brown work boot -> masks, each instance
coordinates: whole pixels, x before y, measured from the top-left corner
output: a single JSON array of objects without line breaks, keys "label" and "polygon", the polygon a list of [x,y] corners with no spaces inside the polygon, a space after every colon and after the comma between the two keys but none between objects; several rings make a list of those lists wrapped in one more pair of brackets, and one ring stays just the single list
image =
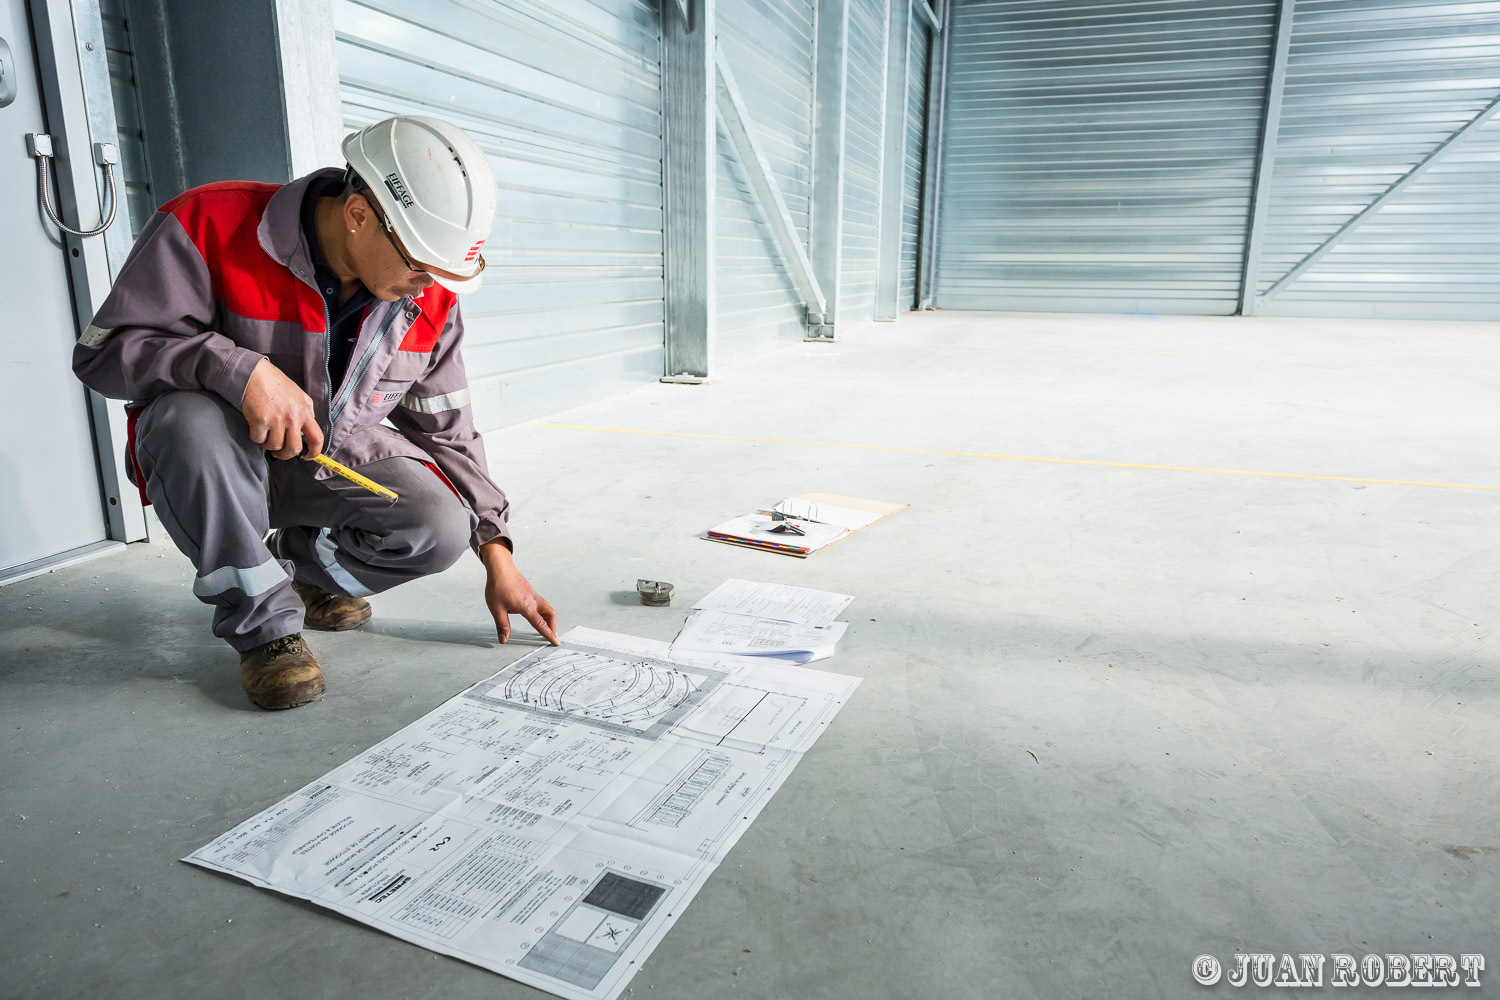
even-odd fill
[{"label": "brown work boot", "polygon": [[319,631],[342,631],[356,628],[369,620],[373,611],[365,599],[331,594],[314,585],[294,580],[292,584],[294,590],[304,603],[305,609],[304,623],[307,628]]},{"label": "brown work boot", "polygon": [[243,689],[252,703],[261,708],[270,710],[292,708],[321,698],[325,691],[325,682],[318,662],[298,633],[271,641],[241,654],[240,664]]}]

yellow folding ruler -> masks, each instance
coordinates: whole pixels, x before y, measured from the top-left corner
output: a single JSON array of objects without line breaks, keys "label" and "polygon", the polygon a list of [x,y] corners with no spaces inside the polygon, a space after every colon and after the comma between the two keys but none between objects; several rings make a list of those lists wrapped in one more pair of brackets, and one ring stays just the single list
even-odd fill
[{"label": "yellow folding ruler", "polygon": [[388,499],[392,505],[397,502],[399,498],[398,494],[351,469],[321,454],[311,457],[313,462],[381,497]]}]

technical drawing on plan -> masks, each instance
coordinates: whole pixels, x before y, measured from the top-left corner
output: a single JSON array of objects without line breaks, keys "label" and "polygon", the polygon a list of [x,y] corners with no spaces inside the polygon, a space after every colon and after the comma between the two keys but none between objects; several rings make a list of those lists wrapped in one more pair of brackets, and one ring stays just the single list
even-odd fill
[{"label": "technical drawing on plan", "polygon": [[759,754],[783,745],[794,733],[795,722],[808,705],[808,698],[789,691],[770,691],[763,688],[726,681],[706,699],[703,710],[683,724],[680,735],[694,735],[717,747],[729,746],[742,751]]},{"label": "technical drawing on plan", "polygon": [[317,904],[437,952],[455,956],[574,1000],[618,1000],[633,974],[855,689],[858,679],[759,659],[674,657],[665,643],[575,628],[563,647],[536,649],[198,850],[190,861]]},{"label": "technical drawing on plan", "polygon": [[543,656],[524,658],[469,691],[467,696],[486,703],[520,708],[530,713],[558,719],[572,719],[624,734],[655,739],[667,732],[723,681],[724,671],[696,665],[675,664],[647,657],[635,657],[594,648],[573,645],[548,651]]},{"label": "technical drawing on plan", "polygon": [[629,826],[639,828],[650,825],[678,828],[732,765],[731,759],[723,754],[700,751],[691,760],[658,795],[629,822]]}]

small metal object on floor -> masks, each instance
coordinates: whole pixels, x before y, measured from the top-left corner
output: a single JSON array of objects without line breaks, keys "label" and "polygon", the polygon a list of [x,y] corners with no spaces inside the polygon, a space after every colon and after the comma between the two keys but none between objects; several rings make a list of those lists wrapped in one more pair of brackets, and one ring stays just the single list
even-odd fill
[{"label": "small metal object on floor", "polygon": [[672,584],[663,582],[638,579],[637,584],[637,590],[640,597],[641,604],[648,606],[666,606],[670,604],[674,588]]}]

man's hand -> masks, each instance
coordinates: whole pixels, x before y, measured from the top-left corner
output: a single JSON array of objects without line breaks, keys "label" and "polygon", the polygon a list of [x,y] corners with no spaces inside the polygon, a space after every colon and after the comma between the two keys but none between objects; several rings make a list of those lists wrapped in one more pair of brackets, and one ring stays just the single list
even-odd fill
[{"label": "man's hand", "polygon": [[479,546],[480,558],[487,570],[485,601],[495,621],[499,642],[505,644],[511,635],[510,614],[518,614],[525,618],[539,633],[554,645],[561,645],[556,633],[557,615],[548,602],[541,597],[515,566],[510,550],[504,543],[497,540]]},{"label": "man's hand", "polygon": [[317,422],[313,401],[306,393],[267,359],[263,358],[252,371],[240,407],[249,427],[250,440],[281,459],[291,459],[301,454],[308,458],[320,453],[324,442],[322,431]]}]

